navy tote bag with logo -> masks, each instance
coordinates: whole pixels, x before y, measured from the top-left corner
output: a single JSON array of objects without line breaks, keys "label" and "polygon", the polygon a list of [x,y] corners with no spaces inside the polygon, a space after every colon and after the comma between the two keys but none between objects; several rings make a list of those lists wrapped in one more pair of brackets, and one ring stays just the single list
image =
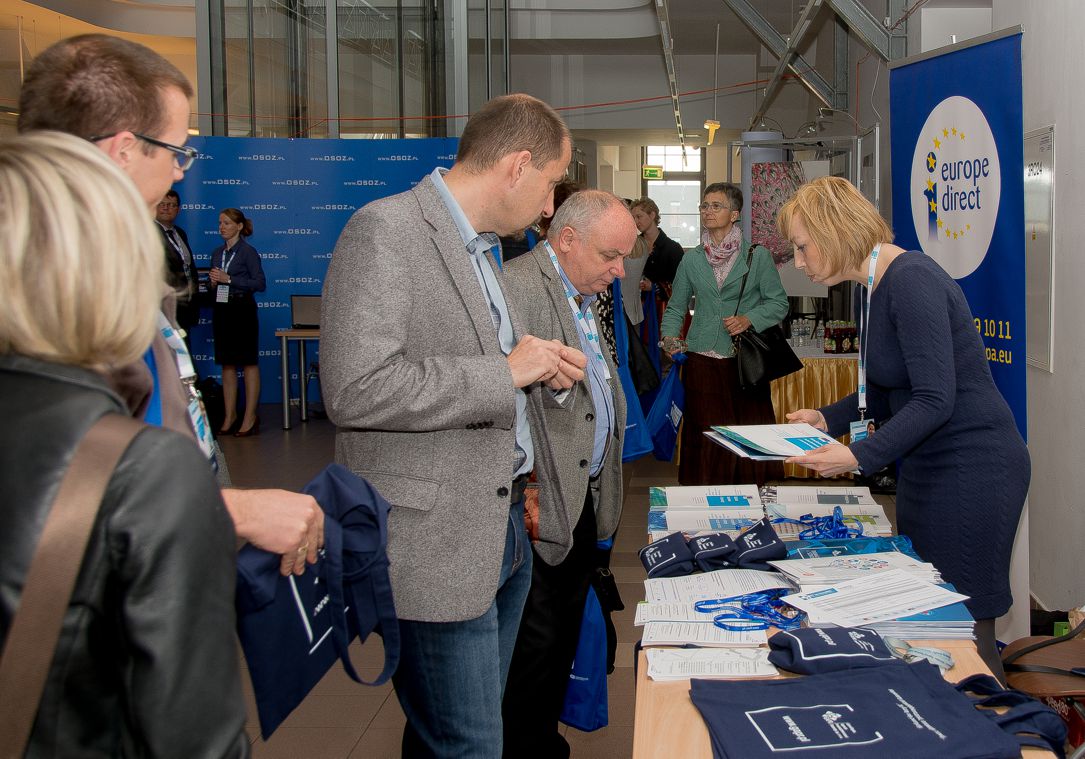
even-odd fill
[{"label": "navy tote bag with logo", "polygon": [[[390,506],[369,483],[338,464],[331,464],[302,490],[316,499],[325,513],[325,543],[317,562],[299,576],[282,577],[279,572],[280,556],[248,545],[238,555],[237,611],[239,636],[254,687],[262,736],[266,740],[338,660],[352,680],[369,685],[383,684],[391,677],[399,660],[399,631],[388,573],[387,544],[387,518]],[[355,673],[347,647],[356,636],[364,641],[371,631],[382,635],[386,664],[374,682],[366,683]]]}]

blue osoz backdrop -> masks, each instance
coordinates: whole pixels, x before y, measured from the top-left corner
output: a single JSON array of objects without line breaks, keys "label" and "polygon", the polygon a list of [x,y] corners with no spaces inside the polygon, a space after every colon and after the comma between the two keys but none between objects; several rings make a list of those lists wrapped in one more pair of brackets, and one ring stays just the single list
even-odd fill
[{"label": "blue osoz backdrop", "polygon": [[[239,207],[254,223],[254,234],[248,239],[261,255],[268,290],[257,295],[260,329],[261,403],[281,402],[281,367],[276,329],[291,327],[290,296],[294,294],[319,295],[331,255],[340,232],[352,214],[370,201],[410,189],[436,166],[451,166],[455,156],[457,139],[367,140],[282,139],[198,137],[189,141],[202,154],[176,188],[182,202],[177,224],[186,230],[198,266],[210,266],[210,252],[223,243],[218,233],[218,212],[227,207]],[[221,368],[215,365],[211,325],[211,308],[206,307],[193,336],[193,351],[199,375],[221,377]],[[297,394],[296,353],[290,362],[293,392]],[[309,361],[317,360],[310,348]],[[318,392],[315,382],[309,391]]]},{"label": "blue osoz backdrop", "polygon": [[1026,436],[1025,289],[1025,252],[1020,32],[891,69],[890,80],[893,217],[897,244],[907,249],[921,248],[958,281],[968,299],[996,383],[1012,410],[1022,436]]}]

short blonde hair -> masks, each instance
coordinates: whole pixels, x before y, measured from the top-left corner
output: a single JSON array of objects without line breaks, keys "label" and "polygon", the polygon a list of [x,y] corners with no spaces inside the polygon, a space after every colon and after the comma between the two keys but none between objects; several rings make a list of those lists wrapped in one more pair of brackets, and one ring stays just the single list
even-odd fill
[{"label": "short blonde hair", "polygon": [[162,246],[145,205],[131,180],[94,145],[71,135],[41,131],[0,142],[0,280],[5,294],[0,299],[0,353],[17,353],[49,361],[101,370],[136,361],[152,342],[162,295],[165,272]]},{"label": "short blonde hair", "polygon": [[832,274],[837,274],[860,265],[878,243],[893,241],[893,232],[874,206],[850,182],[838,177],[822,177],[802,185],[780,210],[776,219],[778,231],[786,239],[790,239],[794,219],[799,217],[828,265]]}]

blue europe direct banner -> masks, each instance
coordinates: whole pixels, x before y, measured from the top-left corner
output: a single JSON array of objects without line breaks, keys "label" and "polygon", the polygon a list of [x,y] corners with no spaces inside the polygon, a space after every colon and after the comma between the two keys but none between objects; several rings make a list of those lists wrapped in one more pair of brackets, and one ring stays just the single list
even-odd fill
[{"label": "blue europe direct banner", "polygon": [[[217,231],[220,210],[235,206],[253,221],[254,231],[249,241],[260,254],[268,290],[256,296],[259,318],[259,359],[262,403],[281,402],[280,345],[274,331],[291,327],[290,295],[320,295],[324,276],[339,234],[352,214],[370,201],[410,189],[437,166],[452,166],[458,142],[453,138],[394,140],[356,140],[195,137],[188,142],[200,151],[200,157],[174,189],[180,194],[181,208],[176,224],[185,229],[198,266],[210,266],[210,253],[223,242]],[[193,336],[193,352],[199,376],[221,378],[221,368],[215,364],[211,324],[211,306],[205,307]],[[293,357],[290,362],[291,386],[298,392],[297,364]],[[312,397],[319,397],[318,382],[309,387]],[[316,361],[318,356],[311,349],[307,360]]]},{"label": "blue europe direct banner", "polygon": [[907,249],[922,249],[958,281],[970,305],[996,383],[1012,410],[1022,436],[1026,436],[1025,269],[1021,39],[1018,32],[942,54],[896,65],[890,72],[891,144],[894,230],[897,244]]}]

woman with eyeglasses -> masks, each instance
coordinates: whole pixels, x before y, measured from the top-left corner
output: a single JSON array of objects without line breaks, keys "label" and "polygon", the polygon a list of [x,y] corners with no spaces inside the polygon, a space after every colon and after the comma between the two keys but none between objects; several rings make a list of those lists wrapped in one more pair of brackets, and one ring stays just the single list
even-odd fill
[{"label": "woman with eyeglasses", "polygon": [[[212,252],[210,277],[214,294],[213,329],[216,363],[221,365],[225,415],[220,434],[232,434],[237,437],[253,436],[259,433],[259,419],[256,414],[260,392],[260,377],[258,363],[258,316],[254,294],[266,290],[266,283],[259,252],[245,239],[253,234],[253,223],[238,208],[226,208],[219,215],[219,233],[225,243]],[[243,368],[245,387],[245,408],[241,419],[237,417],[238,366]]]},{"label": "woman with eyeglasses", "polygon": [[[735,455],[706,439],[702,432],[712,425],[776,423],[768,384],[746,392],[739,385],[732,338],[750,328],[760,331],[778,323],[788,314],[787,298],[769,250],[745,241],[737,224],[743,204],[741,189],[731,183],[714,183],[706,187],[699,209],[703,231],[701,244],[684,255],[674,278],[672,293],[661,323],[662,346],[671,356],[682,351],[688,354],[683,376],[686,393],[686,406],[680,448],[679,483],[686,486],[720,484],[764,484],[766,480],[784,477],[780,462],[754,462]],[[679,338],[684,318],[695,296],[695,310],[686,339]],[[749,266],[746,259],[753,248]]]}]

